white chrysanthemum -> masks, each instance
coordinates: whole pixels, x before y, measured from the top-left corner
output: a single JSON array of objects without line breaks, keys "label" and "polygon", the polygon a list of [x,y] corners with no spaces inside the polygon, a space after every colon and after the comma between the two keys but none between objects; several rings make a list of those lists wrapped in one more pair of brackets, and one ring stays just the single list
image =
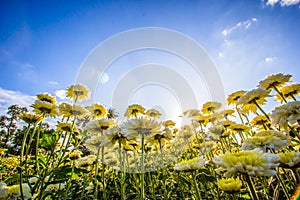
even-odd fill
[{"label": "white chrysanthemum", "polygon": [[279,156],[272,154],[268,153],[264,153],[258,149],[246,151],[230,153],[230,152],[214,157],[213,162],[221,167],[215,170],[221,172],[225,171],[224,176],[226,177],[230,177],[235,174],[239,173],[243,174],[247,174],[251,176],[274,176],[277,172],[273,169],[279,165]]}]

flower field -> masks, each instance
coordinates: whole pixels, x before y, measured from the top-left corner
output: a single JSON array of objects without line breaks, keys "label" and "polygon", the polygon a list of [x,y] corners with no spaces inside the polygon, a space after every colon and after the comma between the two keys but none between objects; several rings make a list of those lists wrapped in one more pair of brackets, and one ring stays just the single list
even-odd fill
[{"label": "flower field", "polygon": [[[120,114],[112,108],[108,108],[98,102],[84,107],[82,103],[89,98],[89,89],[83,85],[73,85],[66,89],[66,96],[70,99],[65,102],[57,102],[56,98],[47,93],[38,94],[31,106],[31,110],[14,105],[9,108],[6,116],[1,117],[0,132],[0,200],[13,199],[155,199],[271,199],[297,199],[297,188],[300,182],[299,170],[300,164],[300,103],[298,99],[300,91],[300,84],[292,82],[292,76],[285,74],[273,74],[259,82],[256,88],[248,91],[241,90],[231,93],[226,99],[226,105],[213,101],[207,102],[200,107],[183,112],[181,117],[189,119],[189,123],[180,126],[171,120],[162,121],[160,111],[137,104],[129,105],[125,113]],[[55,128],[49,126],[44,122],[48,117],[57,120]],[[264,108],[268,105],[275,105],[270,113]],[[125,119],[120,119],[119,115],[124,115]]]}]

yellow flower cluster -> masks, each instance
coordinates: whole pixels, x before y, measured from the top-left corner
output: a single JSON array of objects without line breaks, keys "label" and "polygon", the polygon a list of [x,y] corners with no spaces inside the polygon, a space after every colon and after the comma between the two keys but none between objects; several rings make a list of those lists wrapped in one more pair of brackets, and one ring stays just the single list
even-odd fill
[{"label": "yellow flower cluster", "polygon": [[214,157],[213,162],[220,166],[216,171],[221,172],[225,171],[224,176],[229,177],[237,173],[246,174],[253,176],[274,176],[277,172],[273,169],[279,165],[279,156],[272,154],[268,153],[264,153],[261,151],[256,149],[254,150],[244,151],[232,153],[230,152]]},{"label": "yellow flower cluster", "polygon": [[230,194],[236,193],[236,192],[240,191],[240,190],[242,186],[242,181],[238,179],[232,178],[229,178],[225,179],[221,179],[217,182],[218,186],[221,190]]},{"label": "yellow flower cluster", "polygon": [[276,154],[280,157],[280,166],[286,168],[295,168],[300,167],[300,152],[296,151],[291,151],[287,152],[281,153]]},{"label": "yellow flower cluster", "polygon": [[206,160],[202,157],[196,157],[194,158],[189,160],[183,161],[179,163],[174,166],[174,169],[178,171],[190,171],[197,170],[203,168],[203,167],[205,164]]}]

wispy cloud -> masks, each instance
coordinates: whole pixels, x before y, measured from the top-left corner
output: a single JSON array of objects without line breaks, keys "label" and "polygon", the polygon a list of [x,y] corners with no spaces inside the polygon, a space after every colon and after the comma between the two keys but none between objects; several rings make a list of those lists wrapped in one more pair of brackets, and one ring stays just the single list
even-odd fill
[{"label": "wispy cloud", "polygon": [[8,107],[14,104],[20,105],[20,106],[29,108],[28,107],[33,103],[34,99],[34,97],[23,93],[18,91],[7,90],[0,87],[0,115],[4,115],[6,112]]},{"label": "wispy cloud", "polygon": [[58,82],[54,81],[48,81],[48,84],[53,85],[58,85]]},{"label": "wispy cloud", "polygon": [[228,36],[233,32],[239,29],[247,29],[253,24],[251,23],[257,22],[257,18],[252,18],[252,19],[244,21],[241,21],[239,22],[235,25],[234,26],[223,30],[222,33],[223,36]]},{"label": "wispy cloud", "polygon": [[281,6],[290,6],[295,5],[300,3],[300,0],[267,0],[266,5],[273,6],[279,3]]},{"label": "wispy cloud", "polygon": [[271,63],[278,59],[278,57],[267,57],[264,59],[266,63]]}]

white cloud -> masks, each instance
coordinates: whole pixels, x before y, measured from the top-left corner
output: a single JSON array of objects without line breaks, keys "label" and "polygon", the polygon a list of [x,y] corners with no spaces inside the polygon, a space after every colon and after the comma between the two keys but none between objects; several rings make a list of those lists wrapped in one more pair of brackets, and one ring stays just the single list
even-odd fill
[{"label": "white cloud", "polygon": [[300,3],[300,0],[267,0],[266,6],[267,5],[274,6],[275,4],[280,3],[281,6],[288,6],[295,5],[299,3]]},{"label": "white cloud", "polygon": [[273,62],[279,58],[277,57],[266,57],[265,60],[266,63],[270,63]]},{"label": "white cloud", "polygon": [[58,82],[52,81],[48,81],[48,84],[53,85],[58,85]]},{"label": "white cloud", "polygon": [[0,115],[4,115],[6,112],[8,107],[14,104],[20,105],[20,106],[29,108],[29,104],[30,105],[33,103],[34,99],[34,97],[23,93],[18,91],[7,90],[0,87]]},{"label": "white cloud", "polygon": [[227,29],[225,29],[222,31],[222,35],[225,36],[229,36],[230,34],[238,29],[248,29],[252,24],[253,23],[258,21],[257,18],[252,18],[252,19],[244,21],[241,21],[239,22],[234,26]]},{"label": "white cloud", "polygon": [[220,52],[218,53],[219,57],[223,58],[224,56],[224,52]]},{"label": "white cloud", "polygon": [[66,91],[64,90],[56,90],[55,93],[56,96],[62,100],[66,99]]}]

